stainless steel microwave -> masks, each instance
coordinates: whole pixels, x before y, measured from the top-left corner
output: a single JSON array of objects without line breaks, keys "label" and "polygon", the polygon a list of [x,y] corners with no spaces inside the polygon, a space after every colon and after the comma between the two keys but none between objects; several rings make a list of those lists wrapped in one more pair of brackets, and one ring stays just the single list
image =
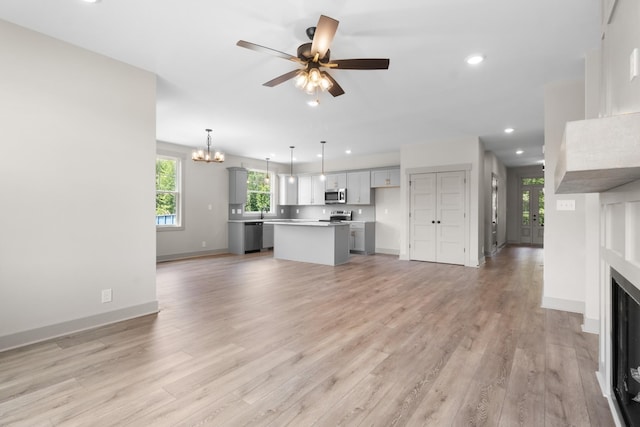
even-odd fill
[{"label": "stainless steel microwave", "polygon": [[326,204],[346,204],[346,189],[334,189],[332,190],[326,190],[324,200]]}]

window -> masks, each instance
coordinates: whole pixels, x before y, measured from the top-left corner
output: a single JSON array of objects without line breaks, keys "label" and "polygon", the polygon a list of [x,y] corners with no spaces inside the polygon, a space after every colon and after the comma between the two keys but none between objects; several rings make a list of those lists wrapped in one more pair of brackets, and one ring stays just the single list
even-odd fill
[{"label": "window", "polygon": [[247,177],[247,201],[244,208],[246,213],[257,212],[272,212],[273,205],[272,201],[273,197],[272,185],[273,181],[273,174],[269,172],[267,181],[267,173],[263,171],[253,170],[249,170]]},{"label": "window", "polygon": [[540,177],[538,178],[522,178],[522,185],[544,185],[544,177]]},{"label": "window", "polygon": [[156,227],[179,227],[181,224],[181,186],[180,173],[181,161],[179,157],[159,156],[156,159]]}]

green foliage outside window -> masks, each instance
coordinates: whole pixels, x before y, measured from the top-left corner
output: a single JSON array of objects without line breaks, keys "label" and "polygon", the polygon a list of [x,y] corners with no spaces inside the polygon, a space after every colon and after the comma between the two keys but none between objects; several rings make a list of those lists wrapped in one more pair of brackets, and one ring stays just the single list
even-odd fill
[{"label": "green foliage outside window", "polygon": [[264,182],[267,176],[266,172],[249,170],[248,172],[247,185],[247,201],[244,208],[246,212],[271,212],[272,203],[271,180],[272,182],[271,175],[269,182]]},{"label": "green foliage outside window", "polygon": [[178,172],[179,174],[179,160],[170,158],[158,157],[156,160],[156,225],[170,225],[174,226],[179,225],[179,193],[180,195]]},{"label": "green foliage outside window", "polygon": [[539,177],[537,178],[522,178],[522,185],[544,185],[544,177]]}]

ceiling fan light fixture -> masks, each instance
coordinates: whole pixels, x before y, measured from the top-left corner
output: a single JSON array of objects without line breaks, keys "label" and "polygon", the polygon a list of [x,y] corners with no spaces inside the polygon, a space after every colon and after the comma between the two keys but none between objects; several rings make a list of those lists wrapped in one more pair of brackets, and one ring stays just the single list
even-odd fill
[{"label": "ceiling fan light fixture", "polygon": [[307,104],[312,107],[317,107],[319,104],[319,99],[315,99],[307,101]]},{"label": "ceiling fan light fixture", "polygon": [[295,79],[295,86],[300,89],[302,89],[306,87],[308,82],[308,76],[307,71],[303,70],[298,73],[298,74]]},{"label": "ceiling fan light fixture", "polygon": [[320,71],[316,68],[312,68],[309,72],[309,80],[315,84],[315,85],[319,84],[321,79],[321,75]]},{"label": "ceiling fan light fixture", "polygon": [[333,85],[333,84],[329,78],[328,78],[326,73],[323,72],[322,75],[319,85],[322,90],[325,91],[329,90]]}]

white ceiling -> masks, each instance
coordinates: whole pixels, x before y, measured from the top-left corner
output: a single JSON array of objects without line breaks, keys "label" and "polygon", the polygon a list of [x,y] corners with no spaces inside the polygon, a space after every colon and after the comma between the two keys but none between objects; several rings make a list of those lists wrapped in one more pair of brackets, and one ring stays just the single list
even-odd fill
[{"label": "white ceiling", "polygon": [[[93,5],[79,0],[1,0],[0,18],[153,72],[158,75],[157,112],[157,139],[200,148],[205,145],[205,128],[213,128],[214,146],[230,154],[259,158],[272,157],[275,162],[289,162],[289,146],[294,144],[297,162],[317,161],[321,140],[326,140],[326,160],[346,155],[343,150],[350,148],[353,156],[398,150],[401,145],[476,135],[508,166],[530,165],[542,159],[543,131],[543,86],[552,81],[582,78],[584,53],[599,45],[600,0],[391,0],[271,0],[216,1],[210,0],[105,0]],[[316,25],[320,13],[341,21],[331,47],[331,59],[371,57],[390,58],[389,71],[334,70],[330,72],[347,93],[335,98],[323,93],[318,108],[306,106],[310,96],[295,88],[291,81],[269,89],[261,84],[297,67],[293,62],[235,46],[242,39],[295,55],[298,45],[308,42],[304,29]],[[486,62],[471,68],[463,59],[477,51],[486,55]],[[503,134],[504,127],[515,127],[513,134]],[[514,154],[517,149],[525,150],[521,156]]]}]

